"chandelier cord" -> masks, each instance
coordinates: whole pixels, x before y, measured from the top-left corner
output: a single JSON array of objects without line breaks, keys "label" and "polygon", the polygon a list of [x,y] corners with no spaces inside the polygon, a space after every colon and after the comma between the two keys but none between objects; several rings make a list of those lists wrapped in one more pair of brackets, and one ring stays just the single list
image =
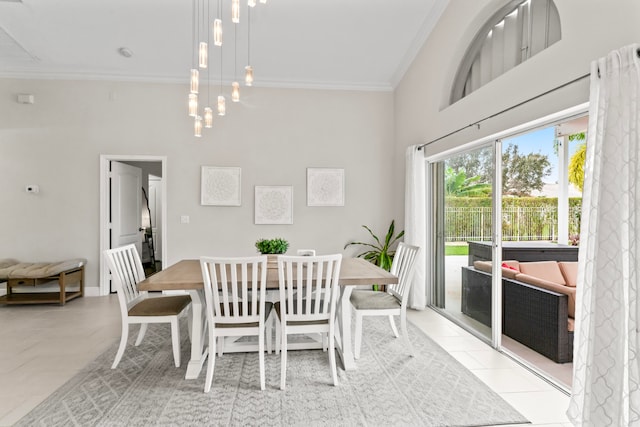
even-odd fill
[{"label": "chandelier cord", "polygon": [[247,18],[248,24],[248,31],[247,46],[248,44],[247,53],[247,60],[248,64],[246,65],[251,65],[250,57],[251,47],[251,9],[252,8],[248,7],[248,20]]},{"label": "chandelier cord", "polygon": [[[223,68],[223,47],[225,43],[221,43],[223,44],[220,46],[220,86],[219,91],[221,96],[222,94],[222,84],[223,76],[222,78]],[[222,1],[218,0],[219,5],[220,9],[220,15],[222,16],[223,12],[222,5]]]},{"label": "chandelier cord", "polygon": [[[210,44],[210,32],[207,26],[210,21],[210,1],[212,0],[206,0],[207,12],[206,23],[205,27],[207,35],[207,49],[209,48]],[[210,88],[211,84],[210,73],[211,68],[210,63],[207,68],[207,106],[211,106],[210,99]]]},{"label": "chandelier cord", "polygon": [[[197,1],[199,0],[193,0],[192,5],[192,21],[194,25],[192,27],[192,46],[196,46],[196,18],[197,14],[196,10],[197,6]],[[195,47],[192,53],[192,68],[194,68],[195,70],[196,60],[196,52]]]}]

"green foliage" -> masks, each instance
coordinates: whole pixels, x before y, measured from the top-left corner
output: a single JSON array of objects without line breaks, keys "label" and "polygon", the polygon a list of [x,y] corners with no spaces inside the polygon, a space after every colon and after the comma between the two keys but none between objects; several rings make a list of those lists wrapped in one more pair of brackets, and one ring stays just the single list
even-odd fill
[{"label": "green foliage", "polygon": [[569,141],[584,141],[586,138],[586,132],[580,132],[578,133],[572,134],[568,136]]},{"label": "green foliage", "polygon": [[[503,207],[511,206],[516,207],[557,207],[557,198],[553,197],[511,197],[509,198],[503,198],[502,203]],[[489,197],[450,197],[446,199],[446,207],[492,207],[492,199]],[[582,198],[578,197],[569,198],[569,207],[580,207],[582,203]]]},{"label": "green foliage", "polygon": [[[503,194],[519,196],[529,196],[533,190],[541,190],[544,184],[543,178],[550,175],[552,169],[548,156],[538,153],[520,153],[517,145],[510,143],[503,152],[502,158],[503,168]],[[482,149],[456,156],[446,161],[447,169],[445,173],[445,183],[449,184],[448,180],[452,180],[451,183],[464,189],[464,178],[469,177],[466,185],[470,187],[469,190],[477,190],[471,186],[481,184],[485,187],[478,188],[490,195],[493,172],[493,156],[490,149]],[[453,192],[448,192],[447,195],[467,196],[472,195]],[[460,179],[460,173],[464,173],[464,177]],[[454,178],[463,182],[458,183]]]},{"label": "green foliage", "polygon": [[468,245],[466,244],[460,245],[462,244],[446,244],[445,247],[445,256],[456,255],[460,256],[464,256],[468,255]]},{"label": "green foliage", "polygon": [[480,178],[479,182],[490,183],[493,178],[493,172],[494,168],[493,161],[493,152],[492,148],[483,148],[481,149],[475,150],[457,155],[452,157],[446,161],[446,166],[451,168],[456,173],[465,172],[466,176],[473,177],[479,176]]},{"label": "green foliage", "polygon": [[491,185],[485,182],[481,182],[482,176],[467,177],[466,171],[462,170],[456,172],[452,167],[447,167],[445,171],[445,192],[446,196],[466,197],[479,197],[486,196],[491,194]]},{"label": "green foliage", "polygon": [[581,143],[577,148],[575,152],[572,156],[569,163],[568,177],[569,181],[577,187],[581,191],[583,191],[584,181],[584,168],[586,157],[586,143]]},{"label": "green foliage", "polygon": [[509,144],[503,153],[502,157],[503,169],[502,173],[503,185],[503,194],[518,196],[529,196],[533,190],[541,190],[544,184],[543,178],[551,174],[551,165],[548,156],[538,153],[529,153],[524,155],[519,152],[517,145]]},{"label": "green foliage", "polygon": [[357,255],[357,257],[361,257],[370,262],[388,271],[390,270],[395,252],[391,248],[400,238],[404,236],[404,230],[395,235],[394,236],[395,230],[394,220],[392,220],[389,228],[383,242],[372,232],[370,228],[364,225],[362,227],[366,229],[375,241],[375,243],[355,242],[350,242],[345,245],[344,249],[351,245],[360,245],[370,248],[367,250]]},{"label": "green foliage", "polygon": [[272,239],[260,239],[256,241],[255,246],[261,254],[283,254],[288,250],[289,244],[287,240],[280,238],[276,238]]}]

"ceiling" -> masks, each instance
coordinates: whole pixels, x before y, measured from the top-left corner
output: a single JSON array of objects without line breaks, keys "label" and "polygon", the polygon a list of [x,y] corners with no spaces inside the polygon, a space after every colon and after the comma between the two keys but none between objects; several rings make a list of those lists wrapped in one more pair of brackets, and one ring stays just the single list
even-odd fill
[{"label": "ceiling", "polygon": [[[159,82],[187,82],[193,58],[193,0],[0,0],[0,77],[84,79],[99,79]],[[447,5],[447,0],[268,0],[266,4],[259,3],[251,12],[250,58],[254,70],[256,86],[381,90],[390,90],[396,85]],[[238,50],[233,47],[233,29],[225,27],[222,64],[222,77],[226,82],[242,71],[247,59],[247,0],[241,0],[241,23],[236,36]],[[219,57],[206,76],[211,79],[220,79]],[[224,20],[230,11],[230,0],[222,0]],[[134,54],[128,58],[120,55],[118,50],[124,46]],[[218,0],[208,0],[214,17]]]}]

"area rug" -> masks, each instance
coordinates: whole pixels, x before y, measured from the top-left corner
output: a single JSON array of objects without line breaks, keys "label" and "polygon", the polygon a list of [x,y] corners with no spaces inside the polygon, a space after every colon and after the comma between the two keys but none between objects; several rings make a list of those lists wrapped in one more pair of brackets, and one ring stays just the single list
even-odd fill
[{"label": "area rug", "polygon": [[[182,342],[182,368],[174,368],[168,325],[150,325],[144,341],[139,347],[133,347],[134,333],[117,370],[110,369],[117,347],[116,343],[18,422],[16,426],[370,426],[477,426],[528,423],[525,418],[415,326],[410,324],[409,334],[416,350],[416,357],[408,357],[402,339],[393,338],[387,318],[365,318],[362,354],[354,371],[338,369],[339,386],[332,386],[327,353],[320,350],[289,351],[286,392],[280,390],[280,356],[266,353],[266,391],[260,391],[258,359],[255,353],[226,354],[216,360],[216,368],[211,393],[203,393],[206,365],[197,380],[184,380],[189,348],[188,340]],[[186,336],[186,325],[182,325],[182,336]]]}]

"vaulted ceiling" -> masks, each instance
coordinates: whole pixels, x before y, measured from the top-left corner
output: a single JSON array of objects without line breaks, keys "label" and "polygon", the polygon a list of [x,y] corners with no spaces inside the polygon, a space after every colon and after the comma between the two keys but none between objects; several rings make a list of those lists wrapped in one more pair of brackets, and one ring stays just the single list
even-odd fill
[{"label": "vaulted ceiling", "polygon": [[[222,57],[222,79],[226,81],[239,74],[247,61],[247,38],[250,46],[250,59],[255,71],[255,86],[333,88],[375,90],[391,90],[399,80],[447,5],[447,0],[270,0],[251,9],[250,38],[248,34],[246,0],[241,0],[241,23],[235,35],[230,24],[225,29]],[[139,81],[187,82],[193,59],[193,0],[0,0],[0,77],[87,79],[109,79]],[[222,2],[223,16],[230,11],[230,0],[195,0],[199,4],[210,4],[210,11],[203,14],[215,17],[218,1]],[[221,69],[219,56],[213,59],[207,78],[220,80]],[[118,53],[121,48],[127,48],[132,54],[129,58]]]}]

